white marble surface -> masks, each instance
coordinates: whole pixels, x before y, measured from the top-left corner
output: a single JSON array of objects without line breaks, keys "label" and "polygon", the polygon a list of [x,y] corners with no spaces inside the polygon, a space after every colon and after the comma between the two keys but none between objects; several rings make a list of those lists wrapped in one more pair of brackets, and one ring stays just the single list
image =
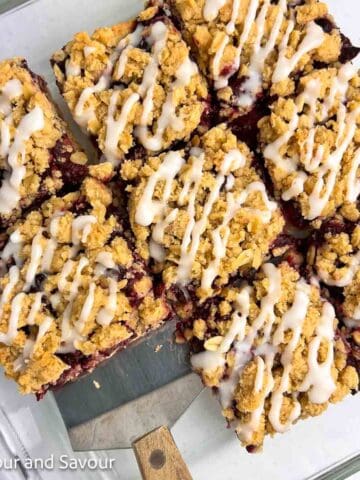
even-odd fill
[{"label": "white marble surface", "polygon": [[[272,479],[277,480],[304,480],[319,471],[359,451],[360,443],[360,396],[351,398],[342,404],[333,407],[322,417],[299,423],[287,435],[266,441],[264,453],[257,455],[249,455],[240,448],[231,431],[225,429],[216,400],[208,392],[204,392],[174,427],[173,434],[195,480],[233,480],[238,478],[256,480]],[[11,14],[0,17],[0,58],[16,55],[22,55],[28,58],[31,67],[46,77],[55,94],[54,82],[48,64],[48,59],[53,51],[61,46],[79,29],[91,29],[127,18],[137,11],[142,2],[138,0],[57,0],[39,0]],[[4,406],[32,458],[46,458],[53,453],[57,459],[61,455],[76,456],[71,451],[64,426],[52,396],[48,395],[42,402],[38,403],[32,398],[22,398],[17,394],[15,386],[5,380],[0,371],[0,405]],[[116,460],[112,472],[68,471],[48,471],[40,473],[43,480],[52,480],[72,478],[76,480],[133,480],[140,479],[133,453],[129,451],[78,454],[79,458],[94,458],[110,456]],[[328,0],[332,10],[345,33],[349,35],[355,43],[360,44],[360,30],[358,26],[360,15],[360,0]],[[16,480],[21,477],[0,472],[0,480]],[[360,473],[352,478],[360,480]],[[4,454],[0,448],[0,460]]]}]

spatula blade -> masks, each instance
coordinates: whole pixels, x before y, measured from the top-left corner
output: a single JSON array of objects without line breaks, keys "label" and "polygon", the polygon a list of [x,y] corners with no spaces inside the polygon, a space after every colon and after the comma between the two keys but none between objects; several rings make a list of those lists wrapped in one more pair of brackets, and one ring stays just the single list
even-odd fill
[{"label": "spatula blade", "polygon": [[[174,333],[176,322],[172,321],[168,323],[157,332],[117,354],[95,370],[92,374],[86,376],[71,384],[64,386],[55,396],[61,413],[69,432],[74,431],[76,427],[90,421],[150,394],[173,382],[182,378],[190,373],[189,352],[186,345],[177,345],[174,341]],[[173,394],[167,393],[168,400],[173,402],[173,410],[177,412],[177,391],[179,395],[179,410],[183,408],[181,403],[183,392],[175,389]],[[128,443],[123,441],[117,443],[112,440],[108,446],[102,443],[100,448],[110,448],[116,443],[117,448]],[[73,447],[83,449],[80,440],[76,440]],[[133,404],[134,411],[140,411],[138,405]],[[87,445],[83,448],[98,448],[95,444],[91,446]],[[125,430],[131,432],[131,428],[125,425]],[[126,423],[131,423],[130,417],[126,418]],[[168,424],[172,425],[173,419],[169,418]],[[119,427],[116,428],[115,437],[119,432]],[[190,394],[190,399],[195,396]]]},{"label": "spatula blade", "polygon": [[181,416],[202,390],[203,386],[198,376],[194,374],[189,374],[165,386],[81,425],[69,429],[69,435],[72,446],[75,451],[107,449],[130,448],[135,440],[158,427],[164,425],[171,427]]}]

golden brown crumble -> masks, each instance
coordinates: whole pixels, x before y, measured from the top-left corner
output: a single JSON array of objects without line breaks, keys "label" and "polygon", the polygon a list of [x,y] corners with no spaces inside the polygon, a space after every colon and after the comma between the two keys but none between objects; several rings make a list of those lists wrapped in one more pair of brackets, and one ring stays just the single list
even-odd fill
[{"label": "golden brown crumble", "polygon": [[342,67],[317,70],[300,79],[296,97],[280,98],[271,106],[271,115],[263,118],[259,123],[260,137],[265,159],[279,198],[296,201],[300,207],[302,216],[314,222],[314,227],[318,228],[323,218],[330,217],[338,211],[348,220],[355,221],[359,219],[360,213],[356,203],[358,195],[358,168],[360,133],[359,127],[360,113],[360,78],[355,68],[348,64]]},{"label": "golden brown crumble", "polygon": [[[210,0],[169,0],[170,8],[181,21],[184,38],[192,47],[196,58],[205,76],[213,81],[219,97],[227,105],[225,112],[232,116],[234,112],[232,107],[237,106],[245,110],[255,101],[258,90],[268,89],[272,95],[290,95],[294,90],[295,82],[290,74],[301,72],[309,72],[316,62],[332,63],[338,60],[341,50],[341,37],[339,31],[334,28],[328,34],[315,24],[316,20],[326,18],[331,21],[327,7],[323,2],[306,0],[304,5],[291,5],[288,1],[270,2],[259,0],[256,5],[255,15],[251,13],[254,3],[249,0],[241,0],[237,2],[229,0],[219,3],[219,9],[215,8],[217,3]],[[299,57],[288,72],[280,68],[283,63],[276,69],[283,74],[273,77],[279,59],[279,53],[283,54],[289,59],[295,56]],[[250,94],[252,102],[246,104],[250,85],[246,86],[246,79],[253,76],[258,88]],[[263,50],[260,55],[255,46],[258,41]],[[303,43],[310,40],[310,47],[305,49]],[[261,19],[265,8],[266,13],[264,23]],[[281,44],[286,39],[286,48]],[[275,35],[275,39],[271,39],[271,34]],[[319,37],[318,41],[313,41],[315,37]],[[256,77],[260,74],[260,82]]]},{"label": "golden brown crumble", "polygon": [[[65,47],[54,54],[53,59],[54,70],[59,87],[75,118],[90,135],[96,138],[99,147],[109,161],[116,163],[123,159],[125,154],[138,142],[151,151],[159,151],[169,147],[176,141],[186,139],[199,124],[204,108],[204,100],[207,96],[206,84],[198,72],[194,63],[190,61],[188,48],[175,28],[168,19],[161,18],[156,21],[157,8],[150,8],[140,14],[138,21],[117,24],[113,27],[97,29],[91,36],[84,32],[78,33]],[[141,21],[153,22],[144,26]],[[94,92],[85,89],[91,89],[96,85]]]},{"label": "golden brown crumble", "polygon": [[[108,164],[91,168],[93,176],[85,179],[79,192],[70,193],[62,197],[53,197],[42,205],[39,211],[33,211],[8,231],[11,236],[3,254],[8,271],[1,279],[0,362],[4,367],[6,375],[16,380],[22,393],[39,392],[46,384],[54,384],[69,367],[62,355],[69,352],[77,352],[87,356],[113,348],[129,339],[143,335],[146,331],[158,327],[169,314],[169,310],[163,298],[155,296],[151,279],[147,274],[143,264],[135,258],[116,217],[106,212],[112,201],[112,191],[99,180],[110,173]],[[39,304],[35,309],[36,298],[40,295]],[[49,254],[50,244],[54,250]]]},{"label": "golden brown crumble", "polygon": [[18,217],[23,209],[30,206],[36,199],[56,193],[64,184],[64,180],[61,166],[67,162],[67,168],[71,168],[70,162],[83,165],[87,160],[85,155],[76,144],[65,123],[60,117],[48,94],[44,80],[32,73],[23,58],[15,58],[0,62],[0,125],[2,133],[0,141],[0,168],[4,179],[0,191],[0,213],[3,223],[9,223]]},{"label": "golden brown crumble", "polygon": [[342,313],[350,327],[358,326],[360,319],[360,256],[359,251],[360,227],[358,224],[351,234],[346,232],[334,234],[327,233],[322,244],[314,249],[315,253],[313,263],[320,280],[326,284],[325,285],[338,287],[343,289],[344,299],[341,306]]},{"label": "golden brown crumble", "polygon": [[[188,149],[149,158],[138,174],[138,182],[132,189],[129,205],[131,225],[135,234],[137,248],[142,257],[147,260],[152,256],[157,260],[157,269],[161,270],[166,284],[195,282],[200,297],[211,295],[213,280],[217,286],[227,283],[230,275],[247,272],[252,268],[258,269],[274,241],[282,230],[284,222],[280,211],[267,195],[264,185],[252,165],[252,155],[245,144],[237,141],[234,135],[222,125],[212,129],[200,137],[195,137]],[[159,204],[163,206],[147,221],[144,217]],[[181,162],[170,176],[170,182],[166,182],[166,176],[177,162]],[[187,273],[180,273],[189,263],[190,258],[191,267]],[[221,241],[225,250],[218,247]],[[150,249],[161,250],[154,254]],[[167,194],[167,183],[171,191]],[[163,225],[163,233],[158,234]],[[213,194],[217,197],[212,201]]]},{"label": "golden brown crumble", "polygon": [[[347,354],[343,342],[335,336],[337,322],[333,308],[321,298],[317,286],[307,284],[290,265],[284,262],[277,266],[266,264],[258,274],[251,287],[246,283],[239,287],[228,286],[201,308],[193,324],[192,336],[203,343],[204,352],[192,357],[193,367],[200,373],[206,386],[218,388],[225,418],[234,426],[242,443],[247,446],[261,447],[265,435],[284,431],[299,418],[319,415],[327,408],[328,404],[338,402],[353,389],[358,387],[359,379],[355,369],[346,363]],[[311,358],[311,351],[317,344],[316,364]],[[310,376],[312,380],[308,385],[305,379]],[[291,344],[295,337],[297,343]]]}]

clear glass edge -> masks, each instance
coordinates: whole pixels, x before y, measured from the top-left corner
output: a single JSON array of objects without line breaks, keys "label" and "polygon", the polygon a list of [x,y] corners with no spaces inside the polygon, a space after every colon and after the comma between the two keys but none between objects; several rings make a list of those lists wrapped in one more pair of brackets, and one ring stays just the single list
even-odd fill
[{"label": "clear glass edge", "polygon": [[307,480],[344,480],[348,478],[356,473],[360,471],[360,453],[347,457],[333,465],[323,470],[308,478]]},{"label": "clear glass edge", "polygon": [[[360,453],[345,458],[335,464],[312,476],[307,478],[307,480],[344,480],[360,471]],[[38,1],[39,0],[9,0],[0,9],[0,17],[24,8]]]},{"label": "clear glass edge", "polygon": [[37,2],[39,0],[8,0],[4,5],[0,6],[0,17],[11,13],[15,11],[20,9],[25,8],[30,4]]}]

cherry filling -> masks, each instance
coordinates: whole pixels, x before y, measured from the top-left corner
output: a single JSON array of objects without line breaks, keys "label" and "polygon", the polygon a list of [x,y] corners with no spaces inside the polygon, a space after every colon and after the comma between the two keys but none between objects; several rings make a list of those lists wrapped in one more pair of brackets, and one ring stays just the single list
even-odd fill
[{"label": "cherry filling", "polygon": [[247,113],[236,118],[230,123],[230,127],[239,140],[245,142],[253,150],[257,149],[258,144],[257,140],[259,131],[258,128],[258,122],[264,117],[270,114],[269,104],[272,103],[273,99],[265,95],[259,95],[257,100],[251,110]]},{"label": "cherry filling", "polygon": [[60,171],[65,186],[76,186],[80,185],[88,173],[88,166],[86,165],[78,164],[71,161],[71,156],[74,152],[75,149],[74,144],[70,137],[66,134],[64,134],[61,139],[58,140],[55,145],[50,151],[50,172],[54,175],[55,171]]}]

